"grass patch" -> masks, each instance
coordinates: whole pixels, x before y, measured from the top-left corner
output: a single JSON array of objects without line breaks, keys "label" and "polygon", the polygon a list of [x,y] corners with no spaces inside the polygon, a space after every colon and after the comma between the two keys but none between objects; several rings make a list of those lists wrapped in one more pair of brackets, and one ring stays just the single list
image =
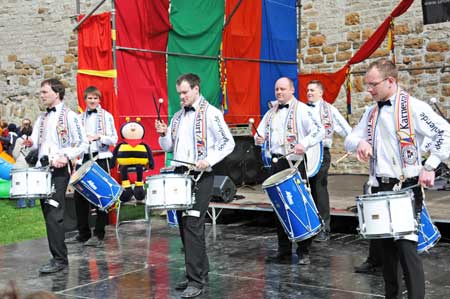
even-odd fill
[{"label": "grass patch", "polygon": [[16,206],[17,200],[1,199],[0,202],[0,245],[3,245],[15,243],[22,241],[42,238],[46,236],[46,230],[43,216],[40,205],[40,201],[36,199],[36,206],[32,208],[17,209]]}]

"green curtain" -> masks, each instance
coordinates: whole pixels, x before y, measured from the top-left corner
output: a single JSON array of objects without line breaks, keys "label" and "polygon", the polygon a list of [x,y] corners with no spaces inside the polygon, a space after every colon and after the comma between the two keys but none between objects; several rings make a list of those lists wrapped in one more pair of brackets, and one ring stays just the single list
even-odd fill
[{"label": "green curtain", "polygon": [[[182,53],[217,57],[219,53],[222,36],[222,32],[224,16],[224,0],[171,0],[170,22],[173,28],[169,33],[168,46],[168,52]],[[180,108],[179,98],[176,92],[175,83],[178,76],[184,73],[194,73],[200,76],[201,82],[201,93],[213,106],[220,107],[220,83],[218,61],[214,59],[199,58],[170,55],[168,57],[168,85],[169,105],[168,110],[170,119]]]}]

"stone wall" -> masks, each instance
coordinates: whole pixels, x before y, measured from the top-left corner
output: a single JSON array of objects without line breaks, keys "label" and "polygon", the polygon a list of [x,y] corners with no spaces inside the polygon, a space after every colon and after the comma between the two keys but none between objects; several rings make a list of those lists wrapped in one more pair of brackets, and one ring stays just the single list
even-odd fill
[{"label": "stone wall", "polygon": [[[356,0],[323,0],[319,1],[302,1],[300,52],[299,56],[301,72],[333,72],[339,70],[354,54],[384,20],[398,3],[398,1],[377,0],[373,1]],[[423,26],[421,2],[416,0],[406,13],[394,20],[396,61],[400,69],[399,78],[400,84],[414,96],[427,102],[434,96],[438,101],[438,105],[448,118],[450,118],[450,67],[445,72],[441,72],[441,67],[445,64],[450,66],[450,22]],[[373,102],[369,94],[365,92],[363,82],[363,74],[368,64],[375,59],[384,57],[390,58],[385,41],[368,60],[352,66],[352,113],[349,117],[350,125],[354,126],[359,120],[366,107]],[[335,168],[331,167],[330,172],[341,173],[367,173],[367,165],[363,165],[356,160],[354,156],[350,156]],[[344,87],[334,105],[346,116],[346,99]],[[341,138],[337,138],[332,153],[334,161],[344,154]],[[428,69],[419,69],[424,67]]]},{"label": "stone wall", "polygon": [[[61,80],[67,88],[65,98],[72,110],[76,108],[77,34],[72,30],[76,23],[76,1],[70,0],[47,0],[43,1],[23,0],[9,0],[1,2],[0,13],[0,111],[2,119],[19,124],[22,118],[27,117],[34,120],[44,107],[40,104],[39,95],[40,82],[45,79],[55,77]],[[86,13],[99,1],[90,0],[81,2],[80,11]],[[110,10],[110,2],[106,1],[99,11]]]},{"label": "stone wall", "polygon": [[[77,34],[71,30],[76,22],[76,0],[3,0],[0,7],[0,116],[10,122],[19,123],[24,116],[34,120],[43,108],[39,100],[39,84],[44,78],[56,77],[62,80],[67,86],[66,100],[72,109],[76,109]],[[299,60],[301,72],[332,72],[341,68],[368,38],[394,8],[398,1],[378,0],[369,1],[361,0],[302,0]],[[411,8],[402,16],[395,20],[395,30],[396,36],[395,51],[397,62],[401,68],[410,70],[400,72],[400,80],[402,85],[415,96],[427,101],[432,97],[438,98],[441,109],[450,117],[450,69],[442,73],[438,67],[450,63],[450,22],[424,26],[420,1],[415,1]],[[352,67],[353,76],[352,113],[349,117],[351,125],[356,124],[365,108],[372,101],[364,90],[362,74],[367,65],[366,61]],[[353,156],[331,169],[331,172],[358,172],[367,173],[366,167],[357,162]],[[332,151],[334,161],[345,153],[342,148],[342,138],[336,138],[335,147]],[[343,88],[335,104],[345,116],[345,93]],[[87,13],[98,0],[81,1],[81,13]],[[385,42],[371,57],[389,57]],[[109,11],[112,3],[107,0],[97,12]],[[412,69],[421,67],[437,67],[428,69]]]}]

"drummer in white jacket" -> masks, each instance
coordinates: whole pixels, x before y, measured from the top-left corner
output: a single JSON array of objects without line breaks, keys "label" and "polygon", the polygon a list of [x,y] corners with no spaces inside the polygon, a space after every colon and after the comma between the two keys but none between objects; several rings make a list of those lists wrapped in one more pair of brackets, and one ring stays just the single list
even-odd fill
[{"label": "drummer in white jacket", "polygon": [[[367,90],[377,103],[367,109],[359,123],[347,137],[345,141],[345,147],[347,151],[356,152],[358,160],[369,163],[370,176],[368,184],[372,187],[372,192],[397,190],[410,186],[419,186],[413,188],[415,203],[414,210],[418,215],[422,208],[423,195],[421,186],[433,186],[435,177],[435,168],[448,157],[450,149],[450,126],[447,121],[435,113],[429,105],[411,96],[397,84],[398,72],[396,66],[390,61],[382,58],[370,64],[364,79]],[[385,283],[385,292],[386,298],[395,298],[399,296],[401,280],[397,275],[398,265],[401,264],[405,278],[409,298],[425,298],[425,280],[422,262],[417,252],[417,233],[403,237],[393,237],[381,239],[382,245],[383,274]],[[426,136],[431,139],[430,155],[422,167],[421,147]]]},{"label": "drummer in white jacket", "polygon": [[[275,95],[277,99],[277,103],[265,114],[257,129],[257,134],[254,135],[256,145],[264,145],[262,149],[267,151],[266,155],[272,158],[279,158],[288,154],[294,153],[286,157],[293,161],[300,159],[307,149],[319,143],[324,138],[324,129],[319,119],[313,116],[309,108],[303,103],[297,100],[294,95],[295,89],[293,81],[286,77],[281,77],[276,81],[275,88]],[[281,223],[277,220],[278,251],[276,255],[268,258],[268,261],[281,262],[290,260],[292,255],[292,244],[285,232]],[[309,247],[312,238],[298,242],[297,254],[299,259],[298,263],[302,265],[310,264],[309,253]],[[276,163],[272,162],[271,168],[273,174],[291,167],[292,162],[285,159],[279,159]],[[303,162],[299,167],[303,178],[306,178],[306,173]]]}]

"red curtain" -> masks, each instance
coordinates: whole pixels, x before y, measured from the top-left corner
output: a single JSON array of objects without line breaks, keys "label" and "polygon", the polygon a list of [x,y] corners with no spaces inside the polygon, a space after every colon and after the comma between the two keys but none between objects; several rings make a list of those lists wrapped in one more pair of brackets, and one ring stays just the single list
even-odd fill
[{"label": "red curtain", "polygon": [[[239,57],[244,58],[259,59],[260,55],[261,40],[262,12],[261,1],[248,1],[232,0],[226,2],[225,14],[229,21],[228,25],[224,28],[223,41],[223,57]],[[260,82],[260,63],[244,61],[228,60],[225,64],[227,82],[228,112],[225,116],[225,120],[229,123],[248,123],[249,116],[254,118],[257,124],[259,120],[259,107],[255,108],[255,104],[259,106],[260,92],[259,86]],[[239,2],[241,2],[234,14],[230,17],[231,13]]]},{"label": "red curtain", "polygon": [[[111,30],[110,13],[103,13],[98,15],[94,15],[88,18],[78,29],[78,71],[86,70],[95,71],[108,71],[113,69]],[[87,87],[92,85],[97,87],[102,93],[102,100],[101,105],[114,116],[117,117],[117,99],[114,87],[114,78],[101,77],[102,72],[98,72],[98,75],[77,74],[77,91],[79,107],[84,111],[85,107],[83,92]],[[83,16],[79,16],[78,20],[81,20]]]},{"label": "red curtain", "polygon": [[[162,117],[167,124],[167,103],[166,56],[161,54],[122,49],[117,51],[118,90],[119,106],[119,124],[124,123],[127,116],[132,118],[141,117],[141,122],[146,129],[145,142],[154,150],[159,148],[158,137],[154,128],[154,122],[157,116],[156,108],[153,101],[153,96],[157,102],[160,97],[164,100],[161,110]],[[117,22],[117,46],[160,51],[166,51],[168,34],[170,27],[168,10],[169,6],[169,0],[137,0],[133,1],[123,0],[116,0]],[[164,163],[164,154],[155,154],[156,169],[159,173],[159,169]]]},{"label": "red curtain", "polygon": [[299,76],[299,97],[301,101],[306,102],[307,97],[307,86],[310,81],[315,80],[320,80],[325,88],[323,99],[330,103],[334,102],[340,91],[341,87],[344,82],[346,77],[346,73],[348,66],[346,65],[338,71],[334,73],[319,73],[303,74]]}]

